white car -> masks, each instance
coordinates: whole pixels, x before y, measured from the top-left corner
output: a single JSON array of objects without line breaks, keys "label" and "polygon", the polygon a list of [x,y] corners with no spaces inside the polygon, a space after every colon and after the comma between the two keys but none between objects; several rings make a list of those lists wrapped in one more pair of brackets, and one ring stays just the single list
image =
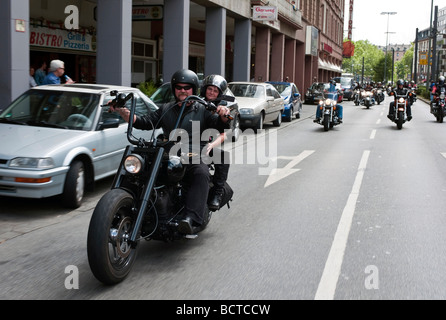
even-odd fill
[{"label": "white car", "polygon": [[[128,124],[115,112],[109,114],[107,102],[115,98],[112,94],[117,92],[127,94],[132,92],[135,98],[136,112],[139,116],[157,110],[157,106],[138,89],[120,86],[83,84],[37,86],[27,91],[10,104],[0,115],[0,196],[10,197],[41,198],[61,195],[63,205],[73,208],[80,207],[86,187],[93,186],[95,181],[115,174],[119,166],[124,150],[129,143],[126,135]],[[136,130],[144,139],[148,140],[162,133],[162,129],[146,131]],[[133,100],[128,100],[126,106],[130,106]]]},{"label": "white car", "polygon": [[276,126],[280,126],[282,122],[282,114],[284,111],[284,100],[274,86],[268,83],[240,82],[230,82],[228,85],[231,90],[237,99],[239,105],[240,121],[240,126],[244,128],[253,128],[256,132],[263,129],[264,123],[272,122]]}]

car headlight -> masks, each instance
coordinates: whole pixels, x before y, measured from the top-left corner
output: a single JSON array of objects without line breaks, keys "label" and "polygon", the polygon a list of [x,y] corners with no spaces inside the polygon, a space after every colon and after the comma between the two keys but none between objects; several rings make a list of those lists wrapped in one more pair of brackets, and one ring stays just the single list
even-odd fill
[{"label": "car headlight", "polygon": [[144,160],[138,155],[130,155],[125,159],[124,164],[125,170],[129,173],[133,174],[137,174],[140,172],[144,165]]},{"label": "car headlight", "polygon": [[38,158],[22,157],[18,157],[20,158],[16,158],[12,159],[9,165],[10,167],[19,168],[44,169],[49,169],[54,167],[55,166],[54,161],[52,158]]},{"label": "car headlight", "polygon": [[241,108],[239,111],[240,114],[245,114],[249,115],[250,114],[254,114],[254,113],[253,109]]}]

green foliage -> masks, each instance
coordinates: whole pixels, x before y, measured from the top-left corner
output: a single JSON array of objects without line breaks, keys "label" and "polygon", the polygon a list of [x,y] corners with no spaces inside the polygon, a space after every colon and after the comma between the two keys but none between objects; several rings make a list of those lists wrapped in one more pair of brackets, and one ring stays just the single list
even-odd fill
[{"label": "green foliage", "polygon": [[146,82],[142,82],[136,87],[139,89],[147,96],[149,97],[157,90],[158,86],[153,80],[151,80]]},{"label": "green foliage", "polygon": [[416,92],[418,96],[420,96],[427,99],[430,99],[430,91],[424,86],[418,86],[417,92]]},{"label": "green foliage", "polygon": [[[368,81],[372,80],[376,82],[384,82],[384,73],[386,73],[386,77],[388,81],[392,81],[392,67],[393,59],[391,49],[387,53],[387,62],[385,53],[381,51],[378,47],[372,44],[367,40],[362,40],[353,42],[355,46],[355,55],[351,58],[343,58],[343,68],[344,72],[352,73],[358,77],[360,82],[362,75],[362,69],[364,66],[364,81]],[[412,44],[412,48],[406,52],[403,58],[400,62],[395,62],[394,81],[398,79],[409,79],[413,57],[414,47]],[[383,72],[385,68],[387,72]]]}]

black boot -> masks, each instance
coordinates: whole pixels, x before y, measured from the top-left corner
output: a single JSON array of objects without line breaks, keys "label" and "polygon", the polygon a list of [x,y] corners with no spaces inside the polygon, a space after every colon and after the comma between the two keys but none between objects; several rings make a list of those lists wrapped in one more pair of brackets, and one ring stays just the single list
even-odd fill
[{"label": "black boot", "polygon": [[219,189],[216,189],[212,197],[208,202],[208,206],[211,211],[216,211],[220,209],[221,205],[220,206],[223,196],[223,190]]}]

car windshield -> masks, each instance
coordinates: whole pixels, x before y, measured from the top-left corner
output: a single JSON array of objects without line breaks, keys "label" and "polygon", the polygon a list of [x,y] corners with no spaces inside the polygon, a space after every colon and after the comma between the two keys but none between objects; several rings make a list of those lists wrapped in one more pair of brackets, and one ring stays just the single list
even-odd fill
[{"label": "car windshield", "polygon": [[286,97],[290,96],[291,92],[291,85],[287,84],[273,84],[282,97]]},{"label": "car windshield", "polygon": [[98,105],[99,105],[100,95],[87,93],[57,91],[41,90],[29,90],[17,99],[5,110],[0,115],[0,123],[10,123],[34,126],[39,126],[87,131],[91,130]]},{"label": "car windshield", "polygon": [[340,82],[342,87],[345,88],[347,88],[351,87],[352,83],[352,79],[350,78],[341,78]]},{"label": "car windshield", "polygon": [[156,104],[163,104],[174,100],[174,97],[171,88],[170,83],[166,84],[164,84],[155,91],[150,97],[151,100]]},{"label": "car windshield", "polygon": [[230,84],[230,89],[236,97],[261,98],[260,99],[266,98],[265,97],[265,89],[264,87],[260,85],[250,84]]}]

